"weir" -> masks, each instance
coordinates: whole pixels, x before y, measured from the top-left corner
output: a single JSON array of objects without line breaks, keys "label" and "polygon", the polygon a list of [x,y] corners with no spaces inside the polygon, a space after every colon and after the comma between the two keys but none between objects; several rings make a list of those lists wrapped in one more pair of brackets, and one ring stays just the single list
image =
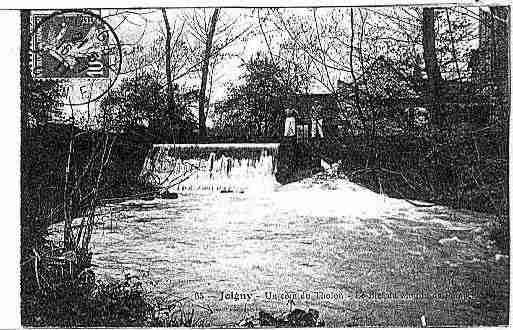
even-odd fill
[{"label": "weir", "polygon": [[235,144],[154,144],[146,157],[140,176],[144,182],[160,188],[176,191],[191,190],[230,192],[241,192],[272,189],[278,184],[275,177],[276,172],[279,143],[261,143]]}]

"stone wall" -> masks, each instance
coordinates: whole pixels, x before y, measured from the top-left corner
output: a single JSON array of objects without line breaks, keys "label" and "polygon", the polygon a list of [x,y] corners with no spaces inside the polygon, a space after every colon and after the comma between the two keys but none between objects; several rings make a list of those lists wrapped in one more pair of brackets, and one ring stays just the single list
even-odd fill
[{"label": "stone wall", "polygon": [[308,143],[298,143],[295,136],[289,139],[286,139],[279,145],[278,152],[276,174],[276,178],[279,183],[284,184],[292,182],[301,179],[321,170],[320,158],[313,145]]}]

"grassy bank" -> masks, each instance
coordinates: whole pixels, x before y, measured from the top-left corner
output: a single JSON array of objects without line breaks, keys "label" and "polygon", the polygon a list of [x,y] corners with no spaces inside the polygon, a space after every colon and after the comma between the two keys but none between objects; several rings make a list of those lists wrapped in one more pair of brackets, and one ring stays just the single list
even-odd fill
[{"label": "grassy bank", "polygon": [[508,139],[507,126],[492,126],[476,129],[469,126],[460,125],[446,130],[424,132],[415,136],[391,136],[378,138],[371,144],[359,138],[324,145],[321,153],[328,158],[338,162],[338,171],[353,181],[379,193],[384,193],[392,197],[416,201],[425,201],[458,209],[465,209],[497,215],[496,221],[489,225],[490,235],[504,251],[509,250]]},{"label": "grassy bank", "polygon": [[[21,154],[21,297],[22,325],[27,326],[64,326],[137,325],[149,308],[138,291],[133,288],[125,289],[125,283],[116,283],[104,286],[97,284],[91,269],[91,256],[84,241],[88,236],[89,224],[72,236],[73,246],[65,249],[46,240],[48,226],[54,223],[81,216],[88,216],[93,223],[95,209],[104,199],[129,195],[144,189],[138,182],[138,175],[148,148],[148,142],[131,135],[111,135],[95,131],[83,131],[69,125],[55,125],[49,124],[23,131]],[[134,307],[130,315],[123,312],[122,304]]]},{"label": "grassy bank", "polygon": [[[208,320],[195,304],[185,299],[178,299],[161,304],[151,300],[146,294],[139,279],[127,276],[122,280],[103,282],[96,280],[94,273],[90,270],[85,270],[75,277],[66,272],[64,277],[58,273],[48,274],[49,265],[45,264],[39,269],[46,270],[45,282],[40,284],[38,288],[31,292],[23,289],[21,312],[23,326],[38,327],[191,327],[209,326]],[[37,275],[43,280],[42,274]]]}]

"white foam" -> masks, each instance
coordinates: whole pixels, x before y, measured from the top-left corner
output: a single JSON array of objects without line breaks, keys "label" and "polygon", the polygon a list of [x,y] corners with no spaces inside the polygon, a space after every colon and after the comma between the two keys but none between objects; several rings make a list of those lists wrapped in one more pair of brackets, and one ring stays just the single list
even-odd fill
[{"label": "white foam", "polygon": [[[156,152],[152,153],[147,157],[141,174],[149,183],[163,188],[181,191],[197,191],[201,190],[212,191],[240,192],[253,191],[261,192],[274,190],[278,184],[275,178],[276,167],[275,156],[278,144],[209,144],[207,145],[155,145]],[[172,152],[172,148],[189,149],[197,148],[210,149],[219,149],[209,153],[209,159],[193,158],[184,158],[183,153],[177,154]],[[260,152],[260,156],[252,158],[237,158],[224,155],[225,149],[249,149]]]}]

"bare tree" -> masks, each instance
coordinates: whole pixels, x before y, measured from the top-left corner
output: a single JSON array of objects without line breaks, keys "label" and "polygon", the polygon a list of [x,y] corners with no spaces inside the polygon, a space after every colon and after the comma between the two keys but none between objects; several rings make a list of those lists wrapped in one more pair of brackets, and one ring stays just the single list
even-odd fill
[{"label": "bare tree", "polygon": [[226,59],[237,55],[229,52],[229,47],[242,38],[247,35],[251,27],[240,23],[240,17],[231,17],[229,11],[221,11],[218,7],[212,10],[204,9],[195,9],[184,12],[183,19],[187,26],[187,31],[185,39],[190,51],[190,63],[178,77],[179,78],[188,75],[197,75],[200,80],[200,89],[198,95],[198,115],[199,137],[201,140],[207,135],[206,128],[206,119],[209,112],[210,97],[214,88],[215,77],[215,67]]},{"label": "bare tree", "polygon": [[[355,48],[354,44],[355,32],[354,15],[353,8],[351,8],[350,12],[351,35],[349,60],[350,64],[350,70],[353,82],[353,90],[355,97],[355,104],[359,114],[361,118],[365,118],[362,108],[362,104],[360,100],[360,91],[358,85],[358,81],[354,69],[353,59],[354,55],[354,48]],[[364,119],[362,122],[365,134],[368,136],[369,133],[366,126],[366,122]],[[370,133],[374,136],[374,122],[373,125],[373,132]]]},{"label": "bare tree", "polygon": [[423,11],[423,50],[425,66],[428,79],[428,96],[431,107],[432,124],[439,124],[441,119],[440,116],[440,104],[439,100],[440,94],[440,88],[441,76],[436,54],[434,21],[435,23],[435,14],[433,8],[424,8]]},{"label": "bare tree", "polygon": [[206,87],[208,79],[209,69],[209,63],[211,55],[212,45],[213,39],[215,32],[220,10],[219,8],[215,8],[209,23],[209,31],[207,36],[201,75],[201,83],[199,95],[199,108],[198,113],[199,131],[199,135],[200,141],[206,137],[206,131],[205,100]]},{"label": "bare tree", "polygon": [[171,68],[171,30],[169,22],[166,11],[163,7],[161,10],[165,25],[166,36],[165,41],[165,61],[166,79],[166,83],[167,92],[166,97],[167,103],[167,107],[168,115],[171,122],[175,114],[174,100],[172,79]]}]

